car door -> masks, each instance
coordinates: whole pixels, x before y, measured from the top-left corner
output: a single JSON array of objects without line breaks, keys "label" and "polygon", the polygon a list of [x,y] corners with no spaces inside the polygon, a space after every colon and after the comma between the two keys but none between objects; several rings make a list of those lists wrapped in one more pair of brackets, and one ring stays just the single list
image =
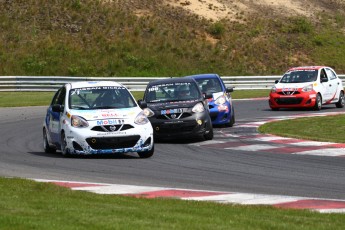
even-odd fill
[{"label": "car door", "polygon": [[322,102],[325,103],[331,99],[332,95],[332,83],[329,78],[326,72],[326,69],[324,68],[323,67],[320,71],[320,89],[319,89],[322,96]]},{"label": "car door", "polygon": [[59,105],[64,106],[66,94],[66,90],[64,86],[63,88],[59,89],[55,96],[54,97],[48,111],[49,115],[49,128],[50,134],[52,141],[55,145],[60,146],[60,135],[61,125],[60,120],[61,116],[61,112],[54,112],[52,108],[55,105]]},{"label": "car door", "polygon": [[327,102],[330,102],[336,98],[337,91],[339,86],[339,83],[336,75],[334,71],[333,71],[329,68],[325,68],[325,71],[327,75],[329,82],[328,81],[329,91],[329,98]]}]

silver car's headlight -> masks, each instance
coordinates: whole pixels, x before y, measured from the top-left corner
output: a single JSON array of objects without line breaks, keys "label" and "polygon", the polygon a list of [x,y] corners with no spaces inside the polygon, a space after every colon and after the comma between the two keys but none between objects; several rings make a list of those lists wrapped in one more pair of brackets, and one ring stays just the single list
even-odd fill
[{"label": "silver car's headlight", "polygon": [[137,116],[134,121],[136,124],[141,125],[147,124],[149,121],[147,117],[144,113],[144,111],[141,111]]},{"label": "silver car's headlight", "polygon": [[71,125],[72,127],[81,128],[88,127],[89,125],[87,121],[83,118],[78,116],[73,115],[71,118]]},{"label": "silver car's headlight", "polygon": [[273,93],[277,91],[277,89],[274,85],[271,89],[272,94]]},{"label": "silver car's headlight", "polygon": [[146,117],[150,117],[154,116],[154,112],[150,109],[148,108],[144,108],[143,110],[144,114]]},{"label": "silver car's headlight", "polygon": [[197,103],[192,109],[193,112],[198,113],[203,112],[205,109],[202,103]]},{"label": "silver car's headlight", "polygon": [[215,104],[220,105],[225,104],[226,103],[226,99],[224,95],[223,95],[219,97],[218,97],[215,102]]},{"label": "silver car's headlight", "polygon": [[309,92],[313,90],[313,84],[309,84],[311,85],[304,86],[302,89],[303,92]]}]

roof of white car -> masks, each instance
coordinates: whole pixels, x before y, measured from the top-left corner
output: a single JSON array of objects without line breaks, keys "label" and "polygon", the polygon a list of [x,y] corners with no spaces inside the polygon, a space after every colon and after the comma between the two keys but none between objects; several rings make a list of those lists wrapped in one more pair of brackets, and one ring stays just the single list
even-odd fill
[{"label": "roof of white car", "polygon": [[114,81],[81,81],[79,82],[75,82],[69,83],[71,86],[71,88],[85,88],[92,87],[109,86],[115,86],[119,87],[123,86],[122,84]]},{"label": "roof of white car", "polygon": [[327,66],[301,66],[299,67],[294,67],[289,69],[289,71],[302,70],[318,70]]}]

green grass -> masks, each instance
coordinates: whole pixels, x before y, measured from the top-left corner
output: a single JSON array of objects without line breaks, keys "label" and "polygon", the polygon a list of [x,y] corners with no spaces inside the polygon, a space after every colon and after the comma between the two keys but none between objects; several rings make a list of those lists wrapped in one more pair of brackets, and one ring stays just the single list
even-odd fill
[{"label": "green grass", "polygon": [[0,107],[11,107],[30,106],[34,106],[49,105],[51,101],[54,94],[54,92],[0,92]]},{"label": "green grass", "polygon": [[304,139],[308,139],[318,141],[334,142],[341,143],[345,143],[345,115],[337,115],[335,116],[327,116],[307,118],[301,118],[290,120],[286,120],[268,123],[265,124],[259,127],[259,131],[263,133],[268,133],[286,137],[299,138]]},{"label": "green grass", "polygon": [[111,195],[101,195],[80,191],[76,191],[46,183],[39,183],[22,179],[0,178],[0,223],[1,229],[254,229],[258,230],[275,229],[300,229],[343,229],[344,214],[322,214],[305,210],[287,210],[261,206],[245,206],[207,202],[184,201],[172,199],[150,199]]},{"label": "green grass", "polygon": [[231,93],[233,99],[238,99],[255,98],[268,97],[270,92],[270,90],[236,90],[235,88],[234,92]]}]

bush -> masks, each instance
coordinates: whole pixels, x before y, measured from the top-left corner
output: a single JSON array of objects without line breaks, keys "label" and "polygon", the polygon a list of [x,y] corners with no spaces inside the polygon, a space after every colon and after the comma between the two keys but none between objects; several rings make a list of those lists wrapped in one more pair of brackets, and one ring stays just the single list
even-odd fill
[{"label": "bush", "polygon": [[221,22],[217,22],[212,24],[211,24],[208,29],[208,32],[213,36],[216,38],[221,38],[222,36],[225,32],[225,27]]},{"label": "bush", "polygon": [[303,17],[292,17],[287,20],[286,24],[282,26],[282,32],[289,33],[299,33],[310,34],[312,31],[313,33],[313,26],[310,21]]}]

